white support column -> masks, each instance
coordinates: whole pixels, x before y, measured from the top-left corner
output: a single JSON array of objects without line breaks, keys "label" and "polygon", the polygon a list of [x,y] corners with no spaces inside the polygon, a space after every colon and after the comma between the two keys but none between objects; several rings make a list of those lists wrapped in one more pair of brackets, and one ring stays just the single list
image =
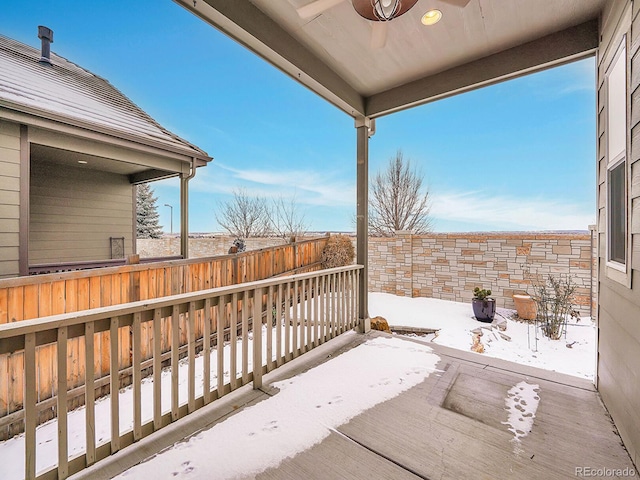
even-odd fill
[{"label": "white support column", "polygon": [[370,321],[368,311],[368,193],[368,141],[370,133],[374,131],[372,121],[368,117],[356,119],[355,125],[357,133],[357,259],[357,264],[365,266],[360,275],[358,311],[359,326],[358,331],[363,334],[370,330]]}]

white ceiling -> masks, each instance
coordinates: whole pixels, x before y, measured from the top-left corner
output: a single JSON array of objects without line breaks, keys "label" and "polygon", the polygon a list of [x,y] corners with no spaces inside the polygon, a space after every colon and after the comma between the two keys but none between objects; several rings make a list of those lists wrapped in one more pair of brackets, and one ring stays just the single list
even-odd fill
[{"label": "white ceiling", "polygon": [[[607,0],[472,0],[463,9],[438,0],[421,0],[406,14],[389,22],[386,44],[380,49],[371,46],[372,23],[356,14],[350,0],[345,0],[309,20],[301,18],[295,9],[315,0],[196,0],[174,0],[226,33],[355,117],[363,114],[374,117],[453,93],[550,65],[592,54],[597,46],[598,18]],[[430,8],[439,8],[443,14],[442,20],[434,26],[424,27],[419,20]]]}]

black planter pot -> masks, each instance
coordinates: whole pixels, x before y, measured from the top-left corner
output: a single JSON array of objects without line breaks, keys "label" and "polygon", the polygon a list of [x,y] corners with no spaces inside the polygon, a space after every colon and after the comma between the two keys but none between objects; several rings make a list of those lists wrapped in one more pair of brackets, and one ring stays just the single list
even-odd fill
[{"label": "black planter pot", "polygon": [[495,299],[489,298],[482,300],[476,299],[472,299],[472,303],[474,314],[477,320],[483,322],[487,323],[491,323],[495,316],[496,306]]}]

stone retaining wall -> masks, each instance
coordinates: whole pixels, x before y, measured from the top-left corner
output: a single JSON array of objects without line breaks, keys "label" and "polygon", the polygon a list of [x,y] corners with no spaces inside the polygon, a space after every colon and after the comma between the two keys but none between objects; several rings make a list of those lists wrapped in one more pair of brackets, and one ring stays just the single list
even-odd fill
[{"label": "stone retaining wall", "polygon": [[590,234],[562,233],[527,233],[433,234],[417,236],[407,232],[398,232],[394,238],[369,238],[369,290],[390,293],[403,296],[430,297],[458,301],[471,301],[473,287],[489,288],[499,307],[514,308],[512,294],[531,291],[530,277],[524,270],[527,264],[532,276],[540,276],[566,274],[571,275],[577,287],[575,300],[581,315],[590,315],[595,296],[592,265],[596,257],[593,253]]}]

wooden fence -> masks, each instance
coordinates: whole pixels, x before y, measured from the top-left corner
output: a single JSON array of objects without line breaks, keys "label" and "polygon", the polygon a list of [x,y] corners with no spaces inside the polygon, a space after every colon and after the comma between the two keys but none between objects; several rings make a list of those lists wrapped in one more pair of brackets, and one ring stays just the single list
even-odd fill
[{"label": "wooden fence", "polygon": [[[133,265],[0,280],[0,325],[20,321],[159,298],[270,278],[276,276],[319,270],[322,251],[327,241],[327,237],[230,255],[139,265]],[[0,354],[0,439],[8,438],[23,430],[24,352]],[[37,380],[38,424],[55,417],[57,386],[56,344],[52,343],[37,347],[36,358]],[[84,338],[77,337],[69,341],[67,349],[67,384],[70,390],[69,408],[74,408],[84,403],[84,397],[80,394],[86,373]],[[97,396],[109,391],[108,378],[110,370],[110,332],[106,331],[97,335],[94,343],[93,370],[97,379]],[[124,368],[131,367],[132,357],[131,332],[120,328],[118,346],[119,365]],[[142,360],[151,359],[153,335],[146,323],[141,330]],[[164,321],[161,331],[163,352],[168,351],[171,344],[172,324]],[[180,317],[180,345],[186,345],[187,341],[184,316]],[[196,323],[196,336],[202,337],[202,320]],[[131,381],[131,375],[120,378],[122,387]]]},{"label": "wooden fence", "polygon": [[[358,296],[361,266],[352,265],[327,270],[259,281],[31,320],[0,325],[0,354],[22,355],[23,363],[19,375],[24,398],[24,415],[25,435],[16,440],[25,442],[24,470],[26,479],[63,479],[118,451],[237,388],[250,382],[258,389],[262,383],[262,375],[358,324]],[[101,383],[98,377],[98,369],[86,368],[79,375],[68,370],[76,365],[95,365],[99,359],[107,364],[107,370],[116,373],[128,369],[134,378],[129,391],[133,405],[132,425],[120,425],[120,419],[131,406],[121,403],[120,394],[111,394],[108,401],[110,414],[107,433],[98,434],[97,426],[106,416],[97,419],[95,397]],[[39,349],[53,348],[50,361],[56,370],[50,375],[58,392],[54,402],[58,414],[51,438],[38,440],[57,444],[57,465],[42,457],[36,445],[36,428],[41,405],[38,399],[40,395]],[[67,412],[70,408],[69,397],[78,390],[86,403],[85,411],[84,442],[79,443],[70,435]],[[146,362],[153,369],[152,388],[144,396],[141,387]],[[107,376],[107,385],[111,393],[120,391],[119,374]],[[69,351],[76,340],[82,347],[78,355],[70,361]],[[179,378],[187,379],[187,391],[181,396],[179,389]],[[170,375],[161,375],[165,358],[170,362]],[[202,349],[202,361],[196,362],[198,338]],[[179,362],[181,349],[186,349],[186,361]],[[121,354],[123,343],[131,356]],[[147,417],[143,405],[152,405]],[[183,335],[187,338],[186,347],[180,339]],[[74,389],[79,380],[84,386]],[[220,341],[228,335],[229,343]],[[145,363],[145,354],[152,355]]]}]

